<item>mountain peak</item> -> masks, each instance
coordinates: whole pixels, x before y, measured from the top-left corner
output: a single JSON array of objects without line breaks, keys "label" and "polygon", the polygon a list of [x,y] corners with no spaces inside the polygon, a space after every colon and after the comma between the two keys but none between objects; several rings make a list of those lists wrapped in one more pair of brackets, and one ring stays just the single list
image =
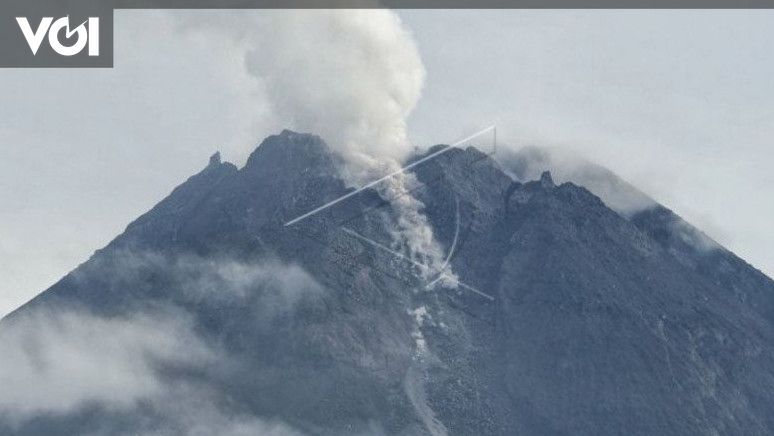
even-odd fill
[{"label": "mountain peak", "polygon": [[318,136],[310,133],[306,133],[298,132],[288,129],[283,129],[278,136],[289,138],[297,137],[310,136]]},{"label": "mountain peak", "polygon": [[[373,434],[375,427],[389,435],[461,434],[621,434],[623,429],[632,434],[771,434],[774,427],[774,359],[773,342],[774,283],[723,249],[699,250],[685,244],[697,239],[670,210],[661,210],[629,218],[615,212],[582,184],[568,181],[556,187],[551,172],[525,171],[518,181],[495,161],[474,148],[453,148],[409,169],[419,183],[409,193],[419,201],[433,235],[446,254],[446,265],[459,279],[459,289],[429,288],[415,261],[392,249],[391,208],[400,197],[387,198],[371,188],[337,201],[352,191],[341,178],[339,157],[319,136],[285,130],[262,141],[241,170],[213,155],[207,168],[187,180],[107,247],[12,316],[16,319],[35,310],[82,307],[101,315],[123,318],[149,307],[171,307],[190,315],[194,330],[223,354],[203,371],[166,371],[175,382],[192,378],[213,393],[213,401],[243,405],[246,414],[279,418],[299,427],[321,429],[316,434]],[[30,434],[46,425],[58,434],[82,434],[93,428],[122,429],[136,424],[100,410],[41,418],[16,431],[0,418],[0,434]],[[166,429],[163,415],[149,423],[144,406],[125,412],[141,424]],[[286,222],[332,203],[310,219],[288,226]],[[441,430],[418,426],[430,414]],[[143,433],[144,428],[131,428],[124,432]]]},{"label": "mountain peak", "polygon": [[328,144],[319,136],[307,133],[300,133],[285,129],[279,135],[272,135],[264,139],[248,159],[245,168],[260,167],[266,165],[274,165],[282,163],[295,167],[308,167],[316,165],[325,164],[326,167],[335,160],[332,150]]}]

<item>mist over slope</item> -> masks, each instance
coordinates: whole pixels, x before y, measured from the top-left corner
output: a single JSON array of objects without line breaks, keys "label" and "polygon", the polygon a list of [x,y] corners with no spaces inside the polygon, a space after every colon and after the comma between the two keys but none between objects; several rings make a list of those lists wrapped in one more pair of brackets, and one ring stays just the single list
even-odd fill
[{"label": "mist over slope", "polygon": [[[774,351],[774,282],[728,251],[703,239],[700,232],[660,205],[625,208],[623,184],[598,171],[590,190],[571,182],[557,184],[535,156],[523,155],[497,161],[475,148],[451,149],[411,169],[411,191],[461,285],[451,288],[422,272],[425,266],[394,233],[395,201],[386,190],[368,189],[293,225],[287,222],[351,191],[339,156],[317,136],[286,131],[266,138],[240,169],[214,155],[206,166],[66,277],[0,322],[0,345],[14,351],[0,356],[0,382],[14,388],[0,393],[0,434],[47,434],[490,435],[532,434],[768,434],[774,431]],[[53,386],[58,400],[44,402]]]}]

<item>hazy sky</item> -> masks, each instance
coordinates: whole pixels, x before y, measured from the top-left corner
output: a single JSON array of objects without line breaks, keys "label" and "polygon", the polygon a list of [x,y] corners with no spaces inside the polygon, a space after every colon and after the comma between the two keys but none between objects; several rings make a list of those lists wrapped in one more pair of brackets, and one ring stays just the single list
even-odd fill
[{"label": "hazy sky", "polygon": [[[423,95],[409,121],[410,138],[417,144],[447,142],[488,125],[497,123],[499,136],[514,145],[555,145],[571,148],[607,166],[689,220],[762,271],[774,276],[774,201],[769,191],[774,185],[774,105],[774,57],[770,48],[774,35],[774,11],[402,11],[398,13],[413,33],[427,73]],[[0,70],[0,317],[30,298],[82,262],[185,179],[206,165],[209,154],[220,149],[226,159],[241,165],[260,139],[291,125],[267,105],[263,85],[246,71],[240,50],[225,38],[208,38],[193,26],[182,30],[172,12],[117,11],[114,70]]]}]

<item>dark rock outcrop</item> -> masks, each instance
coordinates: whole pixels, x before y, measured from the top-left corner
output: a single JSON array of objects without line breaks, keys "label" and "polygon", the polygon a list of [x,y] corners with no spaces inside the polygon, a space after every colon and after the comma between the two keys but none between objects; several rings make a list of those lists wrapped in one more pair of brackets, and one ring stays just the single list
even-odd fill
[{"label": "dark rock outcrop", "polygon": [[[369,434],[376,428],[388,434],[510,435],[575,434],[601,435],[772,434],[774,423],[774,282],[728,251],[705,241],[701,233],[661,206],[627,217],[614,211],[588,190],[569,182],[557,186],[547,171],[536,181],[514,181],[496,162],[474,148],[452,149],[412,169],[421,186],[412,193],[421,201],[438,240],[450,252],[449,265],[465,286],[428,288],[412,263],[352,236],[351,230],[390,244],[381,211],[389,210],[391,202],[370,189],[291,226],[286,222],[350,191],[340,175],[341,163],[319,137],[285,131],[265,139],[240,170],[214,155],[209,165],[129,226],[124,233],[66,277],[0,323],[0,330],[26,311],[81,307],[109,317],[170,304],[195,315],[197,333],[221,346],[228,357],[197,375],[215,391],[255,416],[278,418],[311,435]],[[272,315],[265,309],[274,303],[271,285],[255,284],[243,299],[211,298],[185,291],[177,259],[233,260],[248,265],[269,260],[301,266],[323,289],[300,297],[291,310]],[[20,434],[40,434],[42,428],[58,428],[58,434],[76,434],[91,428],[133,427],[131,417],[93,411],[62,417],[43,417],[13,430]]]}]

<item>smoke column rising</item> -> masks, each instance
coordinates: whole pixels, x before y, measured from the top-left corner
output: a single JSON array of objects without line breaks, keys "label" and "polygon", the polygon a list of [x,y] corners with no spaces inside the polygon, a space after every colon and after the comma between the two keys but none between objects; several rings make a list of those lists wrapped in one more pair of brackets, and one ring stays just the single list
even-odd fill
[{"label": "smoke column rising", "polygon": [[276,12],[262,16],[264,23],[260,29],[267,37],[255,39],[256,44],[247,50],[246,64],[249,72],[260,78],[266,84],[266,92],[279,116],[292,122],[297,129],[320,134],[347,159],[390,158],[401,160],[412,150],[406,135],[406,119],[420,98],[425,75],[425,71],[413,40],[396,15],[389,10],[329,10],[325,11],[298,11]]},{"label": "smoke column rising", "polygon": [[[347,163],[346,176],[350,184],[359,185],[400,167],[401,161],[414,150],[407,137],[406,119],[420,98],[425,76],[425,70],[413,39],[396,14],[387,9],[364,10],[264,11],[258,13],[230,12],[208,13],[205,22],[200,15],[192,14],[186,24],[225,33],[244,49],[246,70],[263,84],[264,92],[280,122],[289,124],[296,130],[320,134]],[[422,203],[409,194],[409,186],[418,183],[411,174],[400,174],[377,186],[382,196],[391,201],[395,212],[393,238],[396,245],[406,247],[412,257],[430,267],[423,274],[433,274],[435,268],[443,264],[443,253],[422,210]]]}]

